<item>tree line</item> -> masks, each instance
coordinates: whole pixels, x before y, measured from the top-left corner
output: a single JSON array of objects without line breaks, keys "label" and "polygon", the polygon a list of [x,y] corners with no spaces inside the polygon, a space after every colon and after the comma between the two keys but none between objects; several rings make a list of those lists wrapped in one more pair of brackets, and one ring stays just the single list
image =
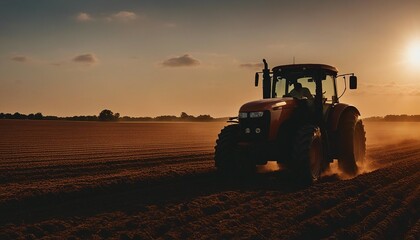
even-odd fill
[{"label": "tree line", "polygon": [[376,116],[363,119],[365,121],[378,121],[397,122],[419,122],[420,120],[420,115],[411,115],[404,114],[400,115],[387,115],[383,117]]},{"label": "tree line", "polygon": [[55,116],[44,116],[41,112],[28,114],[28,115],[17,112],[13,114],[9,113],[0,113],[0,119],[14,119],[37,120],[59,120],[82,121],[193,121],[197,122],[220,121],[224,121],[228,118],[214,118],[209,115],[201,115],[197,116],[189,115],[183,111],[179,116],[169,115],[165,115],[154,117],[135,117],[125,116],[121,117],[119,113],[115,113],[108,109],[104,109],[98,114],[100,115],[84,116],[61,117]]}]

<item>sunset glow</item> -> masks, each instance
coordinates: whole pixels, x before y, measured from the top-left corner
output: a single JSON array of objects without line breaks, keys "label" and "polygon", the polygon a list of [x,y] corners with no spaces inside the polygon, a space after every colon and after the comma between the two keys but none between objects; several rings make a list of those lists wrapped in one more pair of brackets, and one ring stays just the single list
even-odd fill
[{"label": "sunset glow", "polygon": [[[263,57],[267,60],[270,67],[292,63],[323,63],[337,67],[340,73],[354,72],[360,81],[356,91],[349,91],[339,100],[358,106],[364,116],[395,114],[420,114],[420,96],[415,94],[406,95],[407,83],[411,92],[420,92],[420,79],[415,69],[420,69],[420,41],[409,43],[420,27],[420,5],[418,0],[390,1],[383,2],[369,1],[276,1],[204,1],[182,0],[178,1],[150,0],[141,1],[123,0],[119,1],[109,0],[39,1],[5,0],[0,2],[0,112],[41,113],[45,115],[69,116],[98,114],[102,109],[108,108],[125,116],[141,116],[178,115],[183,111],[193,115],[208,114],[215,117],[235,116],[243,103],[263,98],[261,87],[255,88],[253,82],[255,71],[260,71]],[[397,88],[386,87],[394,84]]]},{"label": "sunset glow", "polygon": [[415,67],[420,67],[420,41],[418,42],[414,42],[408,47],[407,54],[407,59],[409,64]]}]

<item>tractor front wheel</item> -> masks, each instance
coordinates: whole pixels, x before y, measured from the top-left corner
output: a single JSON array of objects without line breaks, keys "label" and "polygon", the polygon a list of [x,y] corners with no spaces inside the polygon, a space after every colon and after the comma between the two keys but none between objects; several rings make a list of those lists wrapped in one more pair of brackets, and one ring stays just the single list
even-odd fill
[{"label": "tractor front wheel", "polygon": [[239,125],[233,124],[225,127],[221,131],[216,142],[215,151],[215,156],[214,158],[216,167],[219,172],[225,175],[239,175],[255,173],[255,164],[244,156],[245,154],[240,153],[237,144],[238,143]]},{"label": "tractor front wheel", "polygon": [[298,181],[304,184],[310,184],[320,178],[323,164],[324,160],[322,138],[321,131],[319,127],[312,125],[306,125],[298,130],[294,141],[294,145],[292,155],[292,160],[290,163],[291,170],[295,173]]}]

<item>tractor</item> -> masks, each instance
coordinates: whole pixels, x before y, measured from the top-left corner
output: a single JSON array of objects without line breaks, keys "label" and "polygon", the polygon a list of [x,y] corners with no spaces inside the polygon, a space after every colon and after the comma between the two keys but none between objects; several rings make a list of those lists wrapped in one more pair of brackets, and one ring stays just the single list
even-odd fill
[{"label": "tractor", "polygon": [[[357,78],[354,73],[338,74],[337,68],[323,64],[293,64],[277,66],[270,70],[264,58],[264,70],[255,74],[255,86],[259,86],[259,77],[262,72],[262,85],[263,99],[246,103],[240,107],[238,116],[229,119],[229,124],[222,129],[216,142],[214,159],[216,168],[220,173],[230,175],[254,173],[257,165],[263,165],[270,161],[276,161],[291,171],[298,181],[305,183],[312,183],[320,179],[321,175],[336,158],[340,170],[349,175],[357,175],[358,168],[356,163],[364,161],[366,150],[366,140],[364,126],[357,108],[348,104],[340,103],[339,99],[345,92],[347,88],[347,76],[350,89],[357,89]],[[340,96],[337,95],[337,83],[340,79],[344,79],[344,88]]]}]

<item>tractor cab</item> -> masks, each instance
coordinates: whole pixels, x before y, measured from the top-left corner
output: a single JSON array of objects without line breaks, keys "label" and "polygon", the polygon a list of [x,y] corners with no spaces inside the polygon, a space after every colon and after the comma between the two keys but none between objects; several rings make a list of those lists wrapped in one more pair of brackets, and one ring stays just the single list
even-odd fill
[{"label": "tractor cab", "polygon": [[297,64],[285,65],[274,67],[271,72],[265,59],[264,60],[264,68],[262,72],[257,72],[255,76],[255,86],[259,86],[259,74],[263,72],[263,98],[292,97],[294,88],[297,83],[301,84],[303,88],[309,89],[315,99],[317,97],[324,100],[325,102],[334,103],[338,103],[336,80],[339,77],[344,77],[350,74],[350,89],[357,89],[357,78],[353,73],[337,75],[338,71],[335,67],[323,64]]},{"label": "tractor cab", "polygon": [[[270,71],[267,63],[264,59],[263,80],[263,99],[276,98],[292,98],[299,103],[298,106],[305,106],[314,116],[310,119],[315,119],[319,123],[326,120],[330,108],[339,102],[339,97],[337,94],[337,81],[338,77],[344,77],[350,74],[350,89],[357,89],[357,78],[353,73],[338,75],[338,69],[332,66],[324,64],[296,64],[284,65],[275,67]],[[255,86],[258,86],[260,72],[256,72]]]},{"label": "tractor cab", "polygon": [[337,70],[333,67],[327,65],[315,64],[302,64],[298,65],[289,65],[277,67],[273,69],[272,84],[272,91],[271,98],[282,97],[292,97],[300,99],[306,98],[313,101],[316,97],[316,93],[319,92],[324,102],[338,102],[335,84],[334,80],[337,74]]}]

